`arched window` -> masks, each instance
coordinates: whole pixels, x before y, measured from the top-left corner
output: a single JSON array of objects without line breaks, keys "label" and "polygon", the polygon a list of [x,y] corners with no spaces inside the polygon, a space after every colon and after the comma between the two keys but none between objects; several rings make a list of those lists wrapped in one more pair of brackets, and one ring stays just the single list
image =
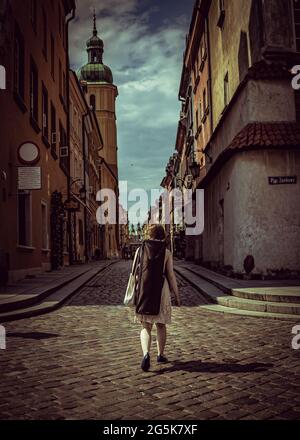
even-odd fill
[{"label": "arched window", "polygon": [[95,95],[91,95],[90,98],[90,105],[93,109],[95,112],[96,108],[96,99]]}]

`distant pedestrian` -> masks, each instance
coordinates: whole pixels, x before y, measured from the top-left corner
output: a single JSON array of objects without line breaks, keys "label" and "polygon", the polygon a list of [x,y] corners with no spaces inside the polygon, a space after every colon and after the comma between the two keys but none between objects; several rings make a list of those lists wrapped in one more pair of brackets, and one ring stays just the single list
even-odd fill
[{"label": "distant pedestrian", "polygon": [[175,274],[173,268],[173,258],[172,253],[166,248],[166,236],[164,228],[160,225],[151,225],[148,229],[148,239],[144,241],[141,247],[135,252],[140,254],[138,258],[139,263],[136,272],[136,304],[134,318],[134,322],[143,324],[140,337],[143,354],[143,358],[141,366],[143,371],[148,371],[150,367],[150,355],[153,325],[156,324],[157,336],[157,363],[164,363],[169,362],[164,353],[166,344],[167,332],[166,325],[171,323],[171,313],[172,309],[171,300],[171,292],[174,294],[177,306],[180,306],[180,298]]}]

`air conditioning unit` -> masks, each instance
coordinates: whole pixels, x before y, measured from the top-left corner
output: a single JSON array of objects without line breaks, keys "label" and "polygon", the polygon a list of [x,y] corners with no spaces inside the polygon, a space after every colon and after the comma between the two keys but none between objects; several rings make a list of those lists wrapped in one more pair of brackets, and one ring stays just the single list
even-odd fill
[{"label": "air conditioning unit", "polygon": [[69,155],[69,150],[68,146],[64,146],[66,147],[61,147],[60,150],[60,158],[68,157]]},{"label": "air conditioning unit", "polygon": [[88,189],[88,194],[91,195],[94,193],[94,189],[93,186],[89,186]]},{"label": "air conditioning unit", "polygon": [[187,116],[185,112],[181,111],[183,112],[180,112],[180,120],[182,120],[186,119]]}]

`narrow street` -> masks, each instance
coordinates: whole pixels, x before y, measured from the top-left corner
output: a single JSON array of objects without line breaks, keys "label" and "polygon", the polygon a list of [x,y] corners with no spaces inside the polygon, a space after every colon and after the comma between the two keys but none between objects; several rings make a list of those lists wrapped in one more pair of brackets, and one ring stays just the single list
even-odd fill
[{"label": "narrow street", "polygon": [[299,352],[291,350],[291,322],[210,313],[200,308],[206,302],[197,291],[178,278],[183,306],[173,309],[173,322],[170,326],[166,353],[170,362],[165,365],[156,365],[155,341],[153,341],[152,364],[149,374],[140,370],[141,352],[139,341],[139,326],[131,323],[129,312],[122,304],[130,268],[130,262],[118,262],[95,277],[76,294],[64,307],[53,313],[5,324],[7,335],[7,350],[0,351],[0,395],[0,419],[7,419],[163,419],[168,420],[193,419],[300,419],[300,371]]}]

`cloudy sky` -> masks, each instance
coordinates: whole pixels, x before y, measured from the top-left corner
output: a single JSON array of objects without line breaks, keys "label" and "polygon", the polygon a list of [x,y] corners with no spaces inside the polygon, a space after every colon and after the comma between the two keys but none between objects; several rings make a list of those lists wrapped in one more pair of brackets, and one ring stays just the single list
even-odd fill
[{"label": "cloudy sky", "polygon": [[178,100],[178,93],[185,42],[185,36],[188,31],[194,0],[77,0],[77,16],[71,27],[71,66],[76,70],[87,62],[86,43],[92,32],[92,16],[94,6],[97,14],[98,35],[105,41],[104,61],[113,71],[114,81],[119,90],[117,105],[119,160],[119,180],[127,180],[129,189],[143,188],[148,191],[152,188],[158,188],[163,177],[168,159],[173,154],[180,107]]}]

